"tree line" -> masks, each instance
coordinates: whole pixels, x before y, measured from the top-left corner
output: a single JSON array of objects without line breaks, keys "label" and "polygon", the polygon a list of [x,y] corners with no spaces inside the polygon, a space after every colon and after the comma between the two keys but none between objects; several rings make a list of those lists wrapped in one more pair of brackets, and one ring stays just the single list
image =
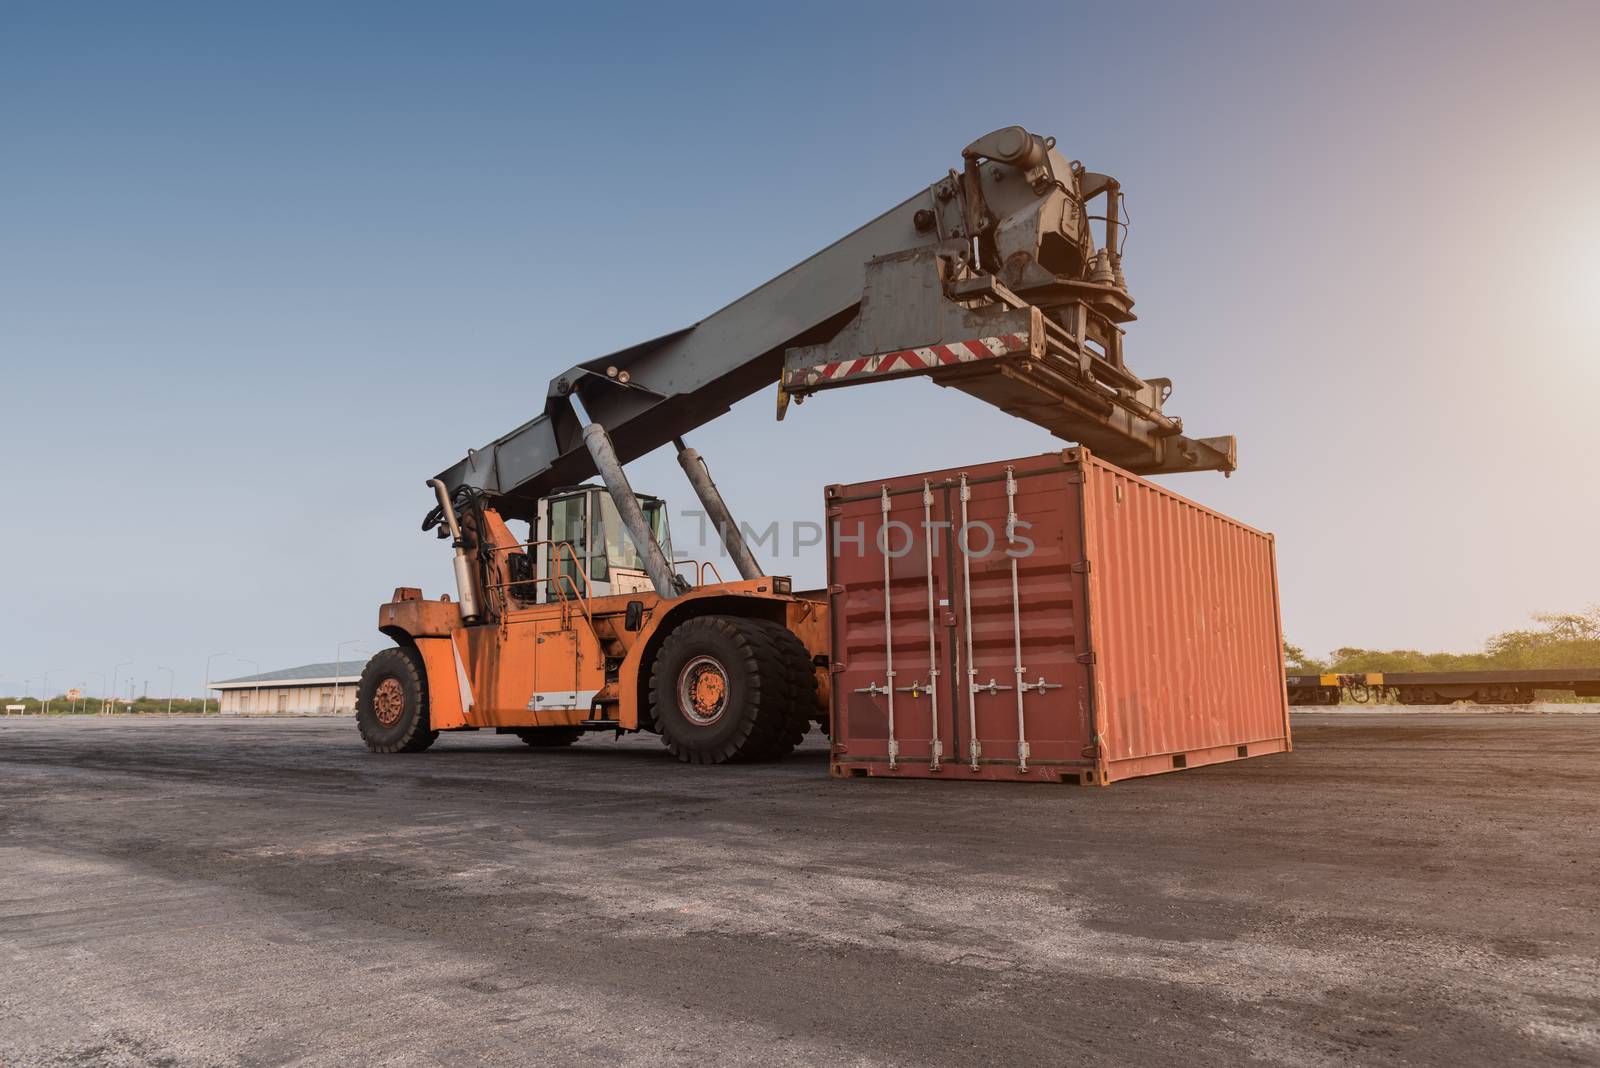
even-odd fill
[{"label": "tree line", "polygon": [[1600,666],[1600,604],[1580,612],[1533,615],[1534,627],[1503,632],[1488,639],[1482,651],[1471,653],[1424,652],[1417,650],[1381,650],[1352,647],[1335,648],[1325,660],[1309,656],[1299,647],[1285,642],[1285,662],[1291,674],[1485,670],[1514,670]]},{"label": "tree line", "polygon": [[[69,700],[64,693],[48,698],[49,714],[93,714],[101,711],[102,699],[94,696],[81,698],[76,701]],[[165,713],[168,709],[168,700],[164,697],[143,697],[135,700],[131,706],[122,698],[110,703],[110,710],[121,713]],[[45,702],[35,697],[10,697],[0,697],[0,708],[10,705],[23,705],[26,714],[38,714],[44,711]],[[195,714],[203,710],[200,698],[174,698],[171,702],[172,714],[184,713]],[[217,710],[216,698],[212,698],[209,707],[213,713]]]}]

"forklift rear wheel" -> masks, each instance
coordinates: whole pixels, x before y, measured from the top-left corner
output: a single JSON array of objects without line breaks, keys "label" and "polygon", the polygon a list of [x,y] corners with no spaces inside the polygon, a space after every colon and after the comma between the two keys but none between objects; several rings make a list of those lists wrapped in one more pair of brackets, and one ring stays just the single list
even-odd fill
[{"label": "forklift rear wheel", "polygon": [[537,727],[518,730],[517,735],[526,745],[537,748],[562,747],[573,745],[581,736],[583,732],[580,728],[566,727]]},{"label": "forklift rear wheel", "polygon": [[798,642],[787,630],[766,622],[733,616],[707,615],[685,621],[666,637],[653,663],[650,693],[652,712],[664,744],[681,762],[705,764],[773,759],[786,753],[796,744],[792,725],[799,717],[792,659],[780,643],[780,637]]},{"label": "forklift rear wheel", "polygon": [[396,647],[380,651],[367,662],[358,685],[356,718],[358,729],[368,748],[375,753],[417,752],[426,749],[436,740],[438,733],[430,729],[423,673],[414,650]]}]

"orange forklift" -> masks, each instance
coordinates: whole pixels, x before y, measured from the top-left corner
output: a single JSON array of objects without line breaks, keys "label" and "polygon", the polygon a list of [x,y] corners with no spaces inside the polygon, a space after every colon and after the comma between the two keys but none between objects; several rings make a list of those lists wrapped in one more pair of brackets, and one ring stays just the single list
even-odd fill
[{"label": "orange forklift", "polygon": [[[370,659],[359,683],[356,723],[369,749],[380,753],[420,752],[446,731],[495,729],[538,747],[570,745],[587,731],[655,731],[678,760],[695,763],[775,759],[793,750],[813,723],[828,724],[832,652],[827,591],[795,593],[788,577],[765,575],[700,457],[682,437],[776,382],[778,418],[815,392],[915,375],[966,392],[1138,474],[1234,469],[1232,437],[1192,439],[1162,409],[1172,383],[1135,376],[1123,361],[1123,326],[1134,318],[1120,258],[1125,225],[1120,184],[1057,152],[1054,141],[1014,126],[992,132],[963,149],[961,165],[897,206],[714,314],[686,328],[571,368],[549,383],[542,414],[429,480],[437,503],[422,523],[453,545],[457,599],[402,586],[379,612],[379,628],[397,644]],[[662,500],[633,493],[623,464],[670,443],[739,577],[725,582],[714,564],[674,559]],[[1104,221],[1104,242],[1091,235],[1091,220]],[[527,523],[526,538],[513,533],[510,522]]]},{"label": "orange forklift", "polygon": [[[818,599],[792,595],[788,577],[762,577],[691,585],[669,577],[671,596],[663,597],[650,587],[644,556],[626,534],[613,499],[599,486],[580,486],[543,501],[541,530],[556,536],[520,541],[482,491],[433,480],[439,502],[423,526],[443,530],[455,546],[460,599],[423,600],[419,590],[402,588],[380,612],[380,630],[400,644],[373,657],[363,674],[357,704],[360,733],[375,752],[425,750],[442,731],[485,728],[516,734],[532,747],[569,746],[587,731],[656,731],[679,760],[700,763],[770,759],[789,753],[827,709],[817,702],[819,672],[827,645],[825,605]],[[639,513],[663,559],[670,550],[664,502],[641,496]],[[692,567],[715,576],[714,564]]]}]

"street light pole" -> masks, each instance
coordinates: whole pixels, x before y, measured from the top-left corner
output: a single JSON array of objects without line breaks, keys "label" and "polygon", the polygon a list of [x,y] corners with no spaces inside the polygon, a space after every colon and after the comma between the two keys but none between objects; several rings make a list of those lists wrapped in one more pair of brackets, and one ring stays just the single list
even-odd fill
[{"label": "street light pole", "polygon": [[342,666],[342,649],[347,646],[358,646],[362,645],[362,640],[351,640],[337,644],[336,655],[333,698],[333,711],[337,715],[341,687],[339,682],[340,670]]},{"label": "street light pole", "polygon": [[[118,675],[122,666],[132,666],[132,661],[124,661],[115,665],[111,678],[111,683],[109,689],[110,698],[114,709],[114,703],[116,699],[116,687]],[[104,706],[102,710],[104,713]]]},{"label": "street light pole", "polygon": [[47,715],[49,710],[48,689],[48,679],[51,674],[66,669],[51,669],[45,672],[41,688],[41,699],[43,703],[42,714]]},{"label": "street light pole", "polygon": [[175,687],[175,673],[172,668],[158,666],[158,670],[163,670],[169,673],[169,694],[166,711],[166,715],[170,717],[172,710],[173,694]]},{"label": "street light pole", "polygon": [[[209,683],[212,663],[216,657],[233,655],[223,652],[210,654],[206,660],[205,683],[201,711],[202,715],[206,714],[210,688]],[[220,697],[219,699],[219,715],[220,713]]]}]

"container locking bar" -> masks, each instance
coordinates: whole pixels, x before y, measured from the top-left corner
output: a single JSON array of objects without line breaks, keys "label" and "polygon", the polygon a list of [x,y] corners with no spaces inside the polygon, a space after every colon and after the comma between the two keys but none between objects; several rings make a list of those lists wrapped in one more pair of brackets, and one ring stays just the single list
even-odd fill
[{"label": "container locking bar", "polygon": [[[968,705],[970,767],[972,771],[979,771],[981,746],[977,736],[977,725],[975,703],[978,687],[976,680],[977,671],[973,661],[973,643],[970,556],[960,543],[960,539],[968,527],[969,513],[970,487],[967,474],[963,472],[959,477],[959,496],[961,511],[961,527],[956,540],[962,560],[964,623]],[[995,686],[992,679],[989,686]]]},{"label": "container locking bar", "polygon": [[1030,750],[1027,742],[1023,699],[1026,685],[1023,680],[1025,669],[1022,663],[1022,641],[1021,637],[1018,556],[1012,549],[1015,545],[1018,516],[1015,503],[1017,490],[1014,468],[1009,465],[1005,468],[1007,504],[1006,534],[1010,567],[1016,687],[1015,693],[1018,739],[1018,770],[1026,772]]},{"label": "container locking bar", "polygon": [[895,700],[893,652],[891,568],[888,546],[888,527],[891,505],[889,491],[886,484],[881,487],[881,516],[880,537],[883,543],[879,547],[883,562],[885,647],[887,710],[887,748],[889,769],[894,770],[898,765],[898,744],[895,732]]},{"label": "container locking bar", "polygon": [[918,681],[909,686],[895,688],[898,693],[909,693],[914,700],[926,695],[930,698],[930,744],[929,767],[932,772],[942,769],[943,745],[939,732],[938,703],[938,679],[940,675],[937,665],[935,594],[933,566],[933,529],[931,517],[932,493],[930,483],[924,479],[923,488],[924,525],[927,569],[929,678],[927,682]]},{"label": "container locking bar", "polygon": [[943,752],[939,731],[938,689],[939,670],[936,649],[936,615],[935,584],[933,566],[933,537],[932,510],[933,496],[930,483],[924,479],[922,496],[926,553],[926,566],[929,680],[931,738],[930,745],[930,769],[937,771],[941,767]]}]

